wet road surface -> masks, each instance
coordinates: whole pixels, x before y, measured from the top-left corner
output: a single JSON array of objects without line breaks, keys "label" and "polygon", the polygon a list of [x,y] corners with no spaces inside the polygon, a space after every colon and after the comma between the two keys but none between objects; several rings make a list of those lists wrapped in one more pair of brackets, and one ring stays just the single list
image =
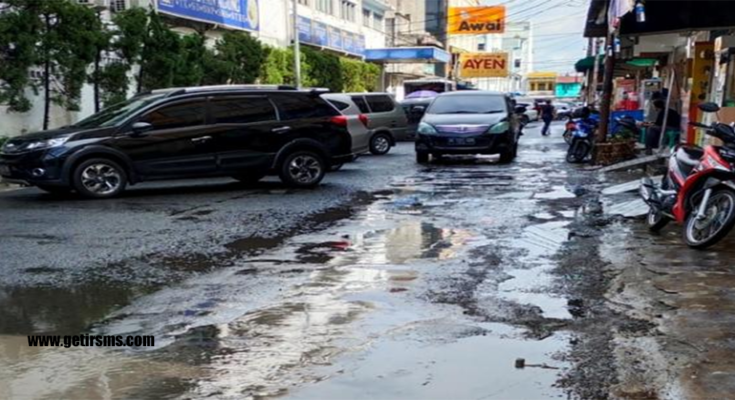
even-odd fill
[{"label": "wet road surface", "polygon": [[[635,333],[628,320],[607,309],[603,296],[607,289],[601,237],[579,222],[595,204],[591,195],[600,186],[590,173],[564,163],[565,146],[558,127],[552,137],[541,137],[536,126],[522,138],[518,160],[510,165],[498,165],[492,157],[449,159],[422,167],[414,163],[411,144],[402,144],[385,158],[367,157],[327,177],[324,186],[314,191],[289,191],[272,180],[247,189],[228,180],[148,185],[112,202],[60,199],[29,189],[0,194],[2,226],[0,316],[0,398],[258,398],[279,396],[298,399],[381,398],[535,399],[574,396],[600,399],[616,376],[611,370],[610,325]],[[156,348],[28,348],[25,334],[78,334],[155,335]],[[524,359],[525,368],[515,368],[516,359]]]}]

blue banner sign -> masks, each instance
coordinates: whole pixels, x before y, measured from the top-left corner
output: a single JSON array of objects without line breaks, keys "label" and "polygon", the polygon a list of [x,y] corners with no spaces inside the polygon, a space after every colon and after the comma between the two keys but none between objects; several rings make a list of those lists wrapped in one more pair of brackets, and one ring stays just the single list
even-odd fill
[{"label": "blue banner sign", "polygon": [[314,45],[315,44],[322,46],[329,46],[328,33],[328,29],[327,25],[319,22],[314,21],[312,25],[313,29],[312,33]]},{"label": "blue banner sign", "polygon": [[259,5],[258,0],[156,0],[157,8],[159,12],[187,19],[204,22],[223,25],[233,28],[254,31],[259,31]]},{"label": "blue banner sign", "polygon": [[334,27],[329,27],[329,47],[337,49],[342,49],[343,47],[342,34],[341,30]]},{"label": "blue banner sign", "polygon": [[310,19],[299,16],[298,21],[299,41],[306,43],[312,43],[312,23]]},{"label": "blue banner sign", "polygon": [[299,40],[303,43],[324,47],[357,55],[363,55],[365,50],[365,36],[343,31],[335,27],[303,17],[299,16],[298,20]]}]

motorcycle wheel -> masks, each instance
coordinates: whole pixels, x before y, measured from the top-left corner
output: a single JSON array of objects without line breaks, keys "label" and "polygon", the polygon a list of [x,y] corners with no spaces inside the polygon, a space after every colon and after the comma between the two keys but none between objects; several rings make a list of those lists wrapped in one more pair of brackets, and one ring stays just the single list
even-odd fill
[{"label": "motorcycle wheel", "polygon": [[731,230],[735,224],[735,192],[728,189],[720,189],[714,191],[711,195],[707,207],[705,217],[701,220],[697,218],[697,212],[701,203],[701,199],[694,205],[693,209],[687,219],[683,232],[683,237],[686,244],[690,247],[696,249],[705,249],[721,241]]},{"label": "motorcycle wheel", "polygon": [[579,140],[574,142],[567,152],[567,162],[572,163],[580,163],[584,161],[588,154],[590,150],[590,145],[587,141]]},{"label": "motorcycle wheel", "polygon": [[649,231],[656,233],[660,232],[664,228],[668,225],[671,220],[666,216],[659,210],[653,207],[652,206],[649,210],[647,217],[647,224]]}]

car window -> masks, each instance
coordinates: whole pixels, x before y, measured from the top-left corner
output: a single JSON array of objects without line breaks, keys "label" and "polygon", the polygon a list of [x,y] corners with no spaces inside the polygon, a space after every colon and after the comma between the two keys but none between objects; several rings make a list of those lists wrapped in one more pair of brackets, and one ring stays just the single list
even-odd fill
[{"label": "car window", "polygon": [[376,113],[381,112],[390,112],[394,110],[394,103],[390,97],[385,95],[376,95],[372,96],[365,96],[372,112]]},{"label": "car window", "polygon": [[277,120],[276,112],[270,101],[266,97],[255,98],[257,97],[249,98],[239,97],[241,98],[232,98],[214,99],[210,101],[211,112],[215,123],[251,123]]},{"label": "car window", "polygon": [[497,95],[453,95],[449,96],[440,96],[435,99],[426,113],[433,114],[479,114],[502,113],[506,113],[507,111],[504,97]]},{"label": "car window", "polygon": [[181,128],[202,125],[204,121],[205,111],[205,101],[195,101],[193,102],[180,103],[162,107],[146,114],[139,119],[140,122],[146,122],[152,125],[154,130],[159,130]]},{"label": "car window", "polygon": [[280,94],[271,96],[279,108],[281,116],[281,120],[287,120],[311,118],[327,117],[339,115],[338,111],[336,110],[320,97],[313,97],[305,95],[294,95],[296,94],[282,95]]},{"label": "car window", "polygon": [[355,103],[362,113],[370,113],[370,109],[368,107],[367,103],[364,98],[365,97],[359,96],[352,96],[352,99],[354,103]]},{"label": "car window", "polygon": [[151,105],[155,102],[162,99],[165,96],[161,94],[149,94],[135,97],[127,101],[113,105],[73,125],[73,127],[80,128],[87,128],[110,127],[118,125],[134,115],[141,110]]},{"label": "car window", "polygon": [[327,101],[329,102],[337,108],[338,110],[343,111],[350,107],[351,106],[347,103],[341,101],[330,99]]}]

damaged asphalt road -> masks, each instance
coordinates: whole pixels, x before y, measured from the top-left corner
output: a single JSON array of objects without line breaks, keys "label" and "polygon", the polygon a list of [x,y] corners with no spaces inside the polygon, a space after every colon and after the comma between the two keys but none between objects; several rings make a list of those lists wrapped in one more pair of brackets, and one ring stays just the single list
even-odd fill
[{"label": "damaged asphalt road", "polygon": [[[522,136],[518,161],[500,166],[492,157],[450,159],[425,166],[414,164],[412,144],[401,144],[385,157],[366,157],[328,176],[320,189],[290,192],[272,180],[250,187],[225,180],[145,185],[114,201],[91,201],[57,198],[29,188],[0,194],[2,223],[0,313],[0,398],[175,398],[420,399],[435,398],[482,399],[597,398],[658,395],[662,393],[644,385],[630,390],[639,364],[628,364],[618,345],[622,339],[639,343],[657,334],[656,324],[607,299],[626,265],[621,256],[631,247],[623,236],[611,247],[609,235],[630,235],[627,222],[605,216],[598,195],[603,185],[594,174],[563,162],[566,149],[556,125],[553,137],[541,137],[536,126]],[[28,348],[26,334],[68,334],[155,335],[156,348]]]}]

